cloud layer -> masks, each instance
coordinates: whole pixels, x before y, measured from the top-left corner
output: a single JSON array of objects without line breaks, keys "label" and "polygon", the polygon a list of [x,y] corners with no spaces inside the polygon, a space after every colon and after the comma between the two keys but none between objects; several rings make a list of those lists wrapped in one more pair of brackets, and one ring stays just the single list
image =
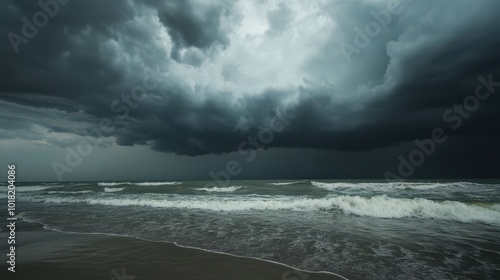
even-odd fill
[{"label": "cloud layer", "polygon": [[[413,1],[260,1],[70,1],[59,9],[27,44],[18,44],[18,55],[7,38],[0,45],[0,60],[3,70],[0,79],[0,139],[22,138],[62,146],[73,144],[72,137],[89,136],[103,119],[111,119],[115,129],[103,135],[121,145],[147,145],[155,150],[185,155],[196,155],[236,151],[241,142],[258,133],[282,109],[296,116],[266,147],[307,148],[349,151],[365,151],[429,137],[434,127],[444,127],[450,135],[475,135],[500,138],[500,117],[498,91],[480,105],[457,130],[449,128],[457,122],[443,120],[443,114],[456,103],[461,105],[467,96],[474,95],[479,76],[500,82],[500,19],[496,13],[500,7],[499,1],[438,0],[433,2]],[[22,37],[23,16],[32,22],[35,12],[42,10],[38,3],[12,0],[0,4],[0,34],[14,33]],[[126,98],[149,77],[155,84],[137,102]],[[365,45],[359,47],[360,30],[364,30]],[[345,52],[348,45],[355,52]]]}]

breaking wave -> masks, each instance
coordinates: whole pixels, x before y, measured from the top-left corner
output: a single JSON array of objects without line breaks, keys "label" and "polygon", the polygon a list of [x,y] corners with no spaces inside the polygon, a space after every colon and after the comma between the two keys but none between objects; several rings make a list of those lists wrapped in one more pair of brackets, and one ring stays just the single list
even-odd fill
[{"label": "breaking wave", "polygon": [[117,192],[122,191],[126,188],[104,188],[104,191],[107,192]]},{"label": "breaking wave", "polygon": [[398,182],[376,183],[351,183],[341,182],[329,183],[312,181],[311,184],[315,187],[324,189],[328,190],[349,189],[363,189],[378,190],[376,189],[387,190],[393,189],[400,190],[408,189],[415,190],[425,190],[441,188],[468,188],[475,187],[479,186],[484,187],[484,185],[473,183],[466,182],[448,183],[429,183],[407,182]]},{"label": "breaking wave", "polygon": [[280,186],[281,185],[289,185],[303,183],[306,181],[294,181],[292,182],[278,182],[270,183],[268,184]]},{"label": "breaking wave", "polygon": [[102,182],[98,183],[99,186],[103,186],[105,187],[110,186],[127,185],[132,183],[129,182]]},{"label": "breaking wave", "polygon": [[341,196],[318,198],[296,197],[292,198],[283,196],[267,197],[210,197],[203,199],[192,196],[171,195],[160,199],[152,197],[104,198],[80,199],[67,197],[53,198],[47,198],[44,202],[59,203],[83,203],[96,205],[119,206],[137,206],[165,208],[198,209],[202,210],[223,211],[270,210],[312,211],[329,210],[338,210],[345,214],[393,219],[406,218],[417,218],[426,219],[449,220],[466,223],[479,222],[491,224],[500,224],[500,213],[495,206],[485,207],[454,201],[434,201],[421,198],[408,199],[404,198],[392,198],[384,195],[371,197],[349,196]]},{"label": "breaking wave", "polygon": [[82,191],[49,191],[48,194],[79,194],[94,193],[94,191],[90,190],[84,190]]},{"label": "breaking wave", "polygon": [[177,182],[173,181],[174,182],[148,182],[136,183],[133,185],[142,186],[154,186],[171,185],[177,185],[181,184],[181,182]]},{"label": "breaking wave", "polygon": [[50,188],[52,186],[19,186],[15,188],[16,192],[32,192],[45,190]]},{"label": "breaking wave", "polygon": [[244,187],[240,186],[232,186],[230,187],[221,187],[203,188],[196,188],[195,190],[203,191],[208,192],[233,192]]}]

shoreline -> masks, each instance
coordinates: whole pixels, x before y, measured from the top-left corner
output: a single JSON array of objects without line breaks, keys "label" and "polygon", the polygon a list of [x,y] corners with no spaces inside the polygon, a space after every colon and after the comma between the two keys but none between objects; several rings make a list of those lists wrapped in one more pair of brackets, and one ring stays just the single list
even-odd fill
[{"label": "shoreline", "polygon": [[[119,279],[160,279],[164,278],[185,279],[263,279],[314,280],[333,279],[344,280],[348,278],[329,272],[315,272],[297,269],[282,263],[251,257],[238,256],[227,253],[180,245],[176,243],[148,240],[140,238],[110,234],[65,232],[46,228],[42,223],[21,221],[17,235],[18,243],[16,247],[16,273],[7,271],[7,266],[4,262],[1,275],[6,275],[1,279]],[[7,249],[7,244],[0,244],[2,252]],[[2,239],[6,232],[1,231]]]}]

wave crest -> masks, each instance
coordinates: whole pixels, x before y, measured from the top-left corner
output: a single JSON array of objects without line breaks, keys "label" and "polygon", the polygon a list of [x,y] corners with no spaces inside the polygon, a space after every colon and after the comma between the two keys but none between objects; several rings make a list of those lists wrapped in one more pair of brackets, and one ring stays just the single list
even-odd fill
[{"label": "wave crest", "polygon": [[94,193],[94,191],[90,190],[84,190],[82,191],[49,191],[48,194],[79,194]]},{"label": "wave crest", "polygon": [[357,189],[380,190],[403,190],[407,189],[416,190],[426,190],[440,188],[468,188],[478,186],[485,187],[479,184],[466,182],[446,183],[436,183],[414,182],[405,182],[367,183],[369,182],[361,183],[354,183],[338,182],[330,183],[311,181],[311,184],[315,187],[328,190],[347,189]]},{"label": "wave crest", "polygon": [[16,188],[16,192],[32,192],[45,190],[51,187],[52,186],[19,186],[17,187]]},{"label": "wave crest", "polygon": [[196,188],[195,190],[203,191],[208,192],[233,192],[244,187],[240,186],[232,186],[230,187],[221,187],[203,188]]},{"label": "wave crest", "polygon": [[122,191],[126,188],[104,188],[104,191],[107,192],[117,192]]},{"label": "wave crest", "polygon": [[103,187],[112,186],[116,186],[121,185],[132,184],[129,182],[101,182],[97,184],[100,186],[105,186]]},{"label": "wave crest", "polygon": [[500,224],[500,213],[488,208],[464,203],[456,201],[441,201],[439,202],[421,198],[415,198],[411,199],[405,198],[392,198],[385,195],[381,196],[376,196],[369,198],[354,196],[346,196],[336,197],[333,202],[337,206],[344,212],[360,216],[367,216],[381,218],[403,218],[407,217],[424,218],[428,218],[442,220],[452,220],[466,223],[471,222],[481,222],[493,224]]},{"label": "wave crest", "polygon": [[467,223],[480,222],[491,224],[500,224],[500,212],[495,208],[468,204],[456,201],[434,201],[421,198],[408,199],[404,198],[392,198],[384,195],[371,197],[349,196],[341,196],[318,198],[296,197],[292,198],[283,196],[277,197],[209,197],[201,199],[194,196],[180,195],[172,195],[162,199],[151,197],[147,198],[138,196],[125,198],[95,198],[81,199],[66,197],[45,199],[45,202],[60,203],[82,203],[115,206],[142,206],[164,208],[199,209],[203,210],[224,211],[267,210],[317,211],[324,210],[339,210],[344,213],[353,215],[395,219],[411,217],[425,219],[450,220]]},{"label": "wave crest", "polygon": [[136,183],[133,185],[142,186],[154,186],[171,185],[178,185],[182,183],[180,182],[173,181],[171,182],[148,182]]},{"label": "wave crest", "polygon": [[279,186],[282,185],[289,185],[303,183],[306,181],[294,181],[292,182],[274,182],[268,184]]}]

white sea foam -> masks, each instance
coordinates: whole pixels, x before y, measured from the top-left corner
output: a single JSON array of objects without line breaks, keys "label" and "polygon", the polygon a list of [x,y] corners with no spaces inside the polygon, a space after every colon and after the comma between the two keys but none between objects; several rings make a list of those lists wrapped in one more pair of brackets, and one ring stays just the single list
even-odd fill
[{"label": "white sea foam", "polygon": [[495,211],[500,212],[500,204],[495,204],[491,206],[491,209]]},{"label": "white sea foam", "polygon": [[384,195],[367,198],[356,196],[343,196],[334,198],[332,203],[347,213],[362,216],[368,216],[382,218],[402,218],[406,217],[429,218],[443,220],[452,220],[462,222],[480,222],[500,224],[500,213],[487,208],[455,201],[446,201],[438,202],[421,198],[408,199],[404,198],[392,198]]},{"label": "white sea foam", "polygon": [[15,217],[19,219],[22,219],[23,221],[30,222],[38,222],[38,221],[29,217],[27,217],[27,213],[26,212],[22,212],[18,214]]},{"label": "white sea foam", "polygon": [[131,184],[130,182],[101,182],[97,184],[100,186],[105,186],[103,187],[112,186],[116,186],[120,185]]},{"label": "white sea foam", "polygon": [[264,197],[209,197],[202,199],[196,196],[182,195],[170,195],[159,199],[154,197],[134,196],[123,198],[96,198],[80,199],[68,197],[62,198],[46,198],[45,202],[62,203],[83,203],[114,206],[138,206],[166,208],[199,209],[203,210],[224,211],[269,210],[313,211],[326,210],[340,210],[344,213],[360,216],[367,216],[381,218],[392,218],[396,219],[410,217],[425,219],[452,220],[466,223],[473,222],[482,222],[492,224],[500,224],[500,212],[488,208],[455,201],[446,201],[440,202],[419,198],[410,199],[400,198],[393,198],[385,196],[376,196],[369,198],[357,196],[332,196],[323,198],[289,197],[284,196]]},{"label": "white sea foam", "polygon": [[395,182],[363,183],[354,183],[338,182],[332,183],[318,182],[312,181],[311,184],[316,187],[328,190],[349,189],[359,189],[382,190],[389,190],[393,189],[402,190],[406,189],[417,190],[426,190],[440,188],[469,188],[479,185],[475,183],[464,182],[448,183],[433,183],[411,182]]},{"label": "white sea foam", "polygon": [[104,188],[104,191],[107,192],[117,192],[122,191],[126,188]]},{"label": "white sea foam", "polygon": [[82,191],[49,191],[48,194],[81,194],[92,193],[95,191],[89,190],[84,190]]},{"label": "white sea foam", "polygon": [[177,182],[173,181],[174,182],[149,182],[135,183],[135,185],[140,186],[153,186],[170,185],[177,185],[181,184],[181,182]]},{"label": "white sea foam", "polygon": [[302,182],[304,181],[296,181],[292,182],[280,182],[268,183],[270,184],[279,186],[282,185],[286,185],[297,184]]},{"label": "white sea foam", "polygon": [[233,192],[244,187],[240,186],[232,186],[230,187],[221,187],[203,188],[196,188],[195,190],[210,192]]},{"label": "white sea foam", "polygon": [[[318,203],[314,203],[315,199],[291,199],[284,197],[263,198],[259,197],[252,197],[244,198],[232,197],[228,198],[212,197],[205,199],[200,199],[199,197],[186,195],[171,195],[167,196],[162,196],[162,200],[152,197],[146,197],[114,198],[77,199],[71,198],[49,198],[44,201],[48,202],[61,203],[66,203],[70,202],[119,206],[145,206],[163,208],[177,208],[196,209],[220,211],[264,210],[280,210],[284,209],[299,210],[314,210],[319,207]],[[328,201],[322,201],[326,210],[330,205]]]},{"label": "white sea foam", "polygon": [[17,187],[16,188],[16,192],[32,192],[45,190],[51,187],[52,186],[19,186]]}]

